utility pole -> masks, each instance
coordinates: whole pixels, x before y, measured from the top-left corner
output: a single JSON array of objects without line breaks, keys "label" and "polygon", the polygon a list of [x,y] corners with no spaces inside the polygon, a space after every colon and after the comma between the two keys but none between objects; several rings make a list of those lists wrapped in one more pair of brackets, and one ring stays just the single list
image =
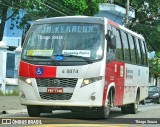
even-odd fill
[{"label": "utility pole", "polygon": [[128,29],[129,25],[129,17],[128,19],[129,15],[129,2],[130,4],[129,0],[127,0],[126,8],[126,12],[125,23],[125,27],[127,27]]}]

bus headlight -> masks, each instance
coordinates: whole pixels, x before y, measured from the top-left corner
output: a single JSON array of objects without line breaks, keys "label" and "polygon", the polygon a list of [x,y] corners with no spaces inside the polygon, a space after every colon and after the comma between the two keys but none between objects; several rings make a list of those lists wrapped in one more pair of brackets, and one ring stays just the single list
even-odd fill
[{"label": "bus headlight", "polygon": [[85,86],[94,82],[98,81],[102,79],[102,76],[98,76],[100,77],[87,78],[83,80],[81,87]]},{"label": "bus headlight", "polygon": [[29,85],[32,85],[32,82],[30,78],[19,76],[19,80],[23,81],[24,82]]}]

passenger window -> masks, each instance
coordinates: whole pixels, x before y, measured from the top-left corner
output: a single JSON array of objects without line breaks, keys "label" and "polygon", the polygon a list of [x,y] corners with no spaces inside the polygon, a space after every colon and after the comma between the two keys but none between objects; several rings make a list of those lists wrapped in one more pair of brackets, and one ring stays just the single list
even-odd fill
[{"label": "passenger window", "polygon": [[138,39],[139,44],[140,48],[141,56],[141,64],[144,65],[144,58],[143,54],[144,52],[142,48],[142,44],[140,39]]},{"label": "passenger window", "polygon": [[145,43],[142,39],[141,41],[142,53],[143,57],[143,61],[144,65],[148,65],[147,58],[147,54],[145,46]]},{"label": "passenger window", "polygon": [[120,36],[120,30],[117,29],[115,32],[116,38],[116,59],[122,61],[124,61],[124,58],[123,49]]},{"label": "passenger window", "polygon": [[133,38],[134,37],[129,34],[128,35],[128,36],[128,37],[130,48],[131,59],[131,63],[136,64],[137,63],[136,58],[136,51],[135,48],[136,50]]},{"label": "passenger window", "polygon": [[121,31],[121,38],[123,46],[124,56],[124,58],[126,62],[130,62],[130,54],[129,49],[128,40],[125,32]]},{"label": "passenger window", "polygon": [[135,40],[134,38],[137,50],[137,64],[142,64],[141,53],[140,48],[139,41],[136,37]]}]

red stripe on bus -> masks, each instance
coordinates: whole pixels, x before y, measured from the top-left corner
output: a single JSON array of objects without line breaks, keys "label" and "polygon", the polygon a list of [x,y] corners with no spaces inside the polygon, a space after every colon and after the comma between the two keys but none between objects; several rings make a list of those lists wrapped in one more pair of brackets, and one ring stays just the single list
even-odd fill
[{"label": "red stripe on bus", "polygon": [[[106,91],[105,88],[106,90],[106,86],[108,90],[108,86],[112,83],[115,83],[115,90],[114,105],[116,106],[121,105],[123,104],[124,90],[124,84],[125,70],[124,72],[125,66],[123,65],[126,65],[122,62],[112,61],[106,64],[106,69],[105,80],[107,84],[105,84],[103,96],[103,101],[102,103],[103,107],[107,98],[107,95],[110,94],[105,92]],[[122,75],[121,73],[123,73],[123,77]],[[109,92],[109,90],[107,91]]]},{"label": "red stripe on bus", "polygon": [[110,20],[108,20],[108,24],[110,24],[114,26],[119,27],[119,24],[116,23]]},{"label": "red stripe on bus", "polygon": [[[55,78],[56,76],[56,68],[55,66],[51,66],[35,65],[31,64],[21,61],[20,61],[19,76],[22,76],[30,78]],[[37,71],[38,68],[42,69],[42,70],[41,74],[38,74]]]},{"label": "red stripe on bus", "polygon": [[29,68],[29,64],[25,63],[27,62],[20,61],[19,68],[19,76],[28,77],[30,77]]}]

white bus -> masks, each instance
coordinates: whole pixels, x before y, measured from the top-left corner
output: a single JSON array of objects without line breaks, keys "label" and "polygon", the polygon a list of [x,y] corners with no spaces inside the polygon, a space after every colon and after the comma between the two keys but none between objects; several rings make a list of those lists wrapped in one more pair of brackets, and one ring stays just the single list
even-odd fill
[{"label": "white bus", "polygon": [[96,112],[99,118],[108,118],[112,106],[120,107],[123,113],[136,113],[138,108],[138,103],[148,96],[148,78],[149,74],[146,44],[144,38],[140,35],[103,17],[72,16],[68,16],[64,17],[60,17],[41,19],[34,22],[31,27],[26,37],[23,47],[19,69],[19,80],[18,80],[20,92],[20,101],[22,105],[26,105],[29,116],[33,117],[40,116],[40,114],[45,112],[52,113],[52,110],[65,110],[89,112]]}]

